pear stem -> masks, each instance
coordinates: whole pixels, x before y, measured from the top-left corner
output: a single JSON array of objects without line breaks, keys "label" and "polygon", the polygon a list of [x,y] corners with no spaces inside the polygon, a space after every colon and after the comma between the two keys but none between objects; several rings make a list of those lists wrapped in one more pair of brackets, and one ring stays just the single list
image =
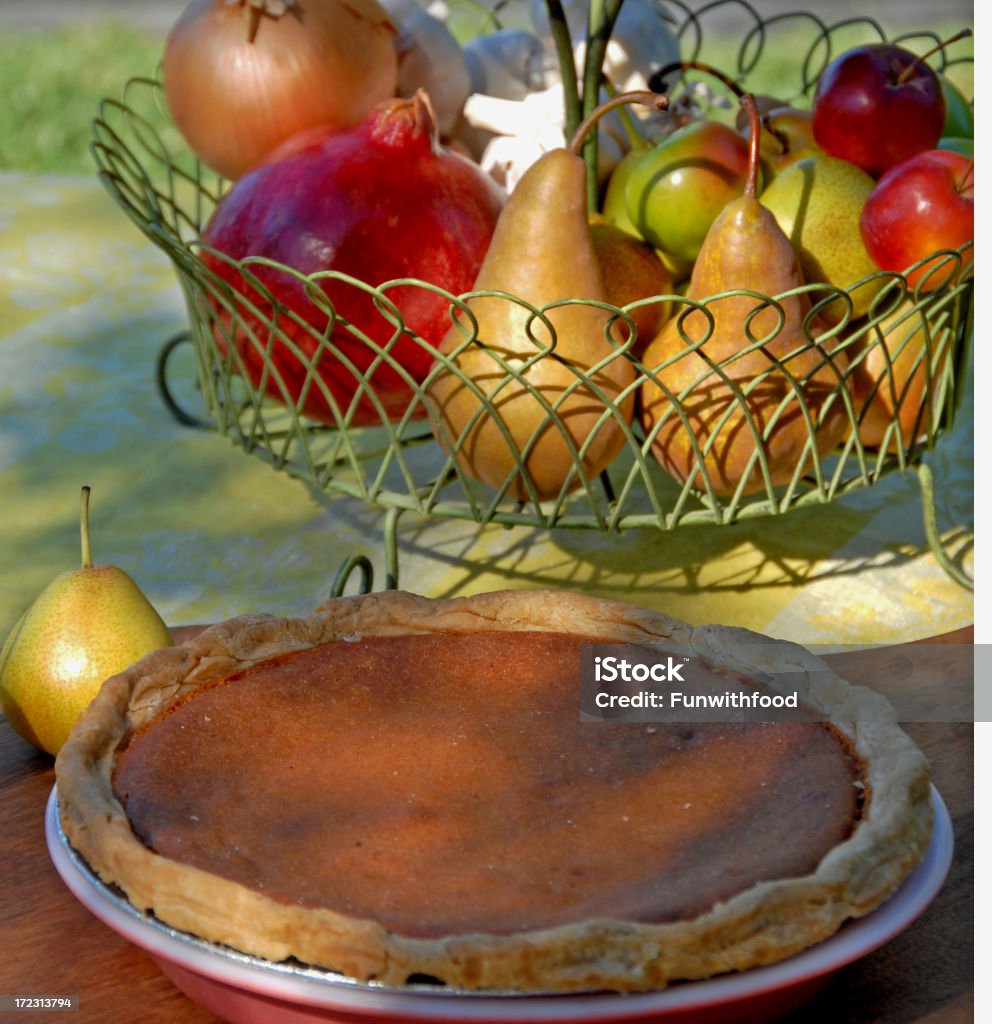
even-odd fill
[{"label": "pear stem", "polygon": [[[696,60],[681,60],[664,66],[651,76],[648,83],[649,87],[659,92],[667,91],[667,78],[673,71],[688,70],[697,70],[713,76],[725,86],[741,102],[747,93],[741,85],[721,70],[704,62]],[[765,128],[779,144],[783,154],[790,152],[788,137],[776,128],[769,117],[762,115],[761,122]]]},{"label": "pear stem", "polygon": [[751,93],[746,93],[740,99],[741,105],[748,117],[750,128],[748,159],[748,166],[744,194],[752,199],[757,199],[757,181],[760,158],[760,143],[761,117],[755,97]]},{"label": "pear stem", "polygon": [[80,525],[81,539],[82,569],[88,569],[92,567],[92,560],[89,527],[89,505],[90,487],[85,485],[81,488],[80,505]]},{"label": "pear stem", "polygon": [[663,93],[668,89],[667,80],[668,76],[675,71],[692,70],[702,71],[716,78],[730,90],[739,101],[747,93],[737,82],[721,70],[707,63],[695,60],[681,60],[665,65],[651,75],[648,83],[650,88]]},{"label": "pear stem", "polygon": [[628,104],[639,103],[653,107],[660,112],[668,107],[668,96],[646,90],[635,90],[618,94],[599,105],[581,122],[567,146],[568,150],[578,156],[586,137],[591,129],[601,117],[612,110]]},{"label": "pear stem", "polygon": [[973,34],[971,29],[966,27],[947,39],[939,43],[921,55],[917,56],[915,60],[905,67],[896,80],[896,85],[903,85],[912,75],[917,67],[935,53],[939,52],[951,44],[965,38],[969,37]]}]

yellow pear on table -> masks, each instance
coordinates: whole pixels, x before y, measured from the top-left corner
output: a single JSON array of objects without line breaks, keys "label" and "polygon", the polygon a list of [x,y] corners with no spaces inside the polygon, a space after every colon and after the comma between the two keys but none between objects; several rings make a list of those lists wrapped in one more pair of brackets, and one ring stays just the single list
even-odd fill
[{"label": "yellow pear on table", "polygon": [[[812,314],[807,294],[794,291],[804,283],[796,251],[772,215],[757,199],[758,126],[756,108],[749,103],[753,126],[745,194],[727,204],[709,229],[693,270],[687,298],[705,306],[675,313],[647,348],[641,360],[653,376],[642,385],[641,420],[654,454],[672,477],[718,495],[749,494],[777,487],[813,470],[813,459],[829,452],[851,426],[843,396],[847,356],[818,341],[827,326]],[[777,306],[748,293],[779,298]]]},{"label": "yellow pear on table", "polygon": [[79,714],[87,707],[105,680],[152,651],[172,644],[167,626],[130,576],[113,565],[92,565],[88,520],[89,487],[82,488],[81,515],[82,567],[60,574],[46,586],[15,625],[0,651],[0,703],[11,726],[28,742],[54,756],[63,745]]},{"label": "yellow pear on table", "polygon": [[[471,297],[465,301],[477,324],[476,337],[468,338],[469,320],[462,312],[438,348],[443,357],[427,387],[435,436],[468,476],[521,501],[548,500],[583,483],[577,465],[592,480],[617,456],[626,441],[624,431],[633,414],[633,367],[607,330],[611,313],[590,303],[608,300],[588,221],[585,164],[570,148],[547,151],[526,171],[504,206],[473,289],[509,294]],[[547,306],[576,299],[584,302]],[[527,304],[544,312],[535,316]]]}]

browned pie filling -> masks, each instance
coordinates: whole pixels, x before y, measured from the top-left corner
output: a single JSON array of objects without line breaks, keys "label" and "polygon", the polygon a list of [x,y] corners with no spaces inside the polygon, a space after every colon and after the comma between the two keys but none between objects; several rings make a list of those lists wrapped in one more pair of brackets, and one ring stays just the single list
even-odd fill
[{"label": "browned pie filling", "polygon": [[[118,754],[112,783],[136,834],[156,853],[231,879],[278,900],[376,920],[398,933],[427,937],[483,932],[505,934],[600,916],[656,923],[690,918],[758,881],[810,874],[824,854],[849,836],[860,812],[861,768],[844,738],[829,726],[811,722],[760,724],[601,724],[580,722],[578,713],[579,637],[556,633],[493,633],[468,636],[440,634],[341,640],[274,659],[196,691],[138,733]],[[714,674],[714,687],[725,691],[728,679]]]}]

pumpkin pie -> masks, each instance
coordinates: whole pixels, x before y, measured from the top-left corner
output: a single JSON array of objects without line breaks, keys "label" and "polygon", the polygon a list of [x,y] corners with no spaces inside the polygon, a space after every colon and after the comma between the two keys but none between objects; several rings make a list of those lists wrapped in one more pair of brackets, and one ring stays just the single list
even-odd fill
[{"label": "pumpkin pie", "polygon": [[[923,856],[932,823],[927,765],[879,694],[846,684],[803,648],[725,627],[694,627],[631,605],[567,593],[516,590],[441,601],[395,592],[335,599],[304,619],[249,615],[218,624],[181,646],[154,653],[107,682],[59,754],[56,767],[61,822],[69,840],[106,882],[118,885],[135,906],[200,937],[275,961],[293,958],[368,982],[399,986],[427,979],[460,989],[529,992],[649,989],[774,962],[810,946],[887,899]],[[588,645],[620,643],[691,662],[704,688],[797,693],[807,715],[789,721],[582,721],[578,710],[581,651]]]}]

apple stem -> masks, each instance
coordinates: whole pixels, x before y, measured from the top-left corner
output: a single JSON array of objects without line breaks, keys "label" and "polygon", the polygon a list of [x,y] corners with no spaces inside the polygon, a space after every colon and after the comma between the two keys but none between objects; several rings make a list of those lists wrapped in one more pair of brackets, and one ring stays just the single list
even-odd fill
[{"label": "apple stem", "polygon": [[750,128],[750,133],[748,155],[748,166],[744,194],[751,199],[757,199],[757,182],[760,159],[760,136],[762,119],[754,95],[745,92],[740,98],[741,105],[748,117]]},{"label": "apple stem", "polygon": [[951,44],[965,38],[972,36],[972,30],[966,27],[947,39],[939,43],[907,65],[896,80],[896,85],[903,85],[912,75],[918,66],[934,54],[941,51]]},{"label": "apple stem", "polygon": [[89,515],[88,511],[89,505],[90,487],[85,485],[81,488],[80,505],[80,525],[81,537],[82,569],[88,569],[92,567],[92,560],[89,527]]},{"label": "apple stem", "polygon": [[653,107],[660,112],[668,108],[668,96],[647,90],[635,90],[618,94],[599,105],[580,123],[568,144],[567,149],[574,154],[578,155],[590,130],[600,118],[610,111],[628,104],[639,103]]}]

